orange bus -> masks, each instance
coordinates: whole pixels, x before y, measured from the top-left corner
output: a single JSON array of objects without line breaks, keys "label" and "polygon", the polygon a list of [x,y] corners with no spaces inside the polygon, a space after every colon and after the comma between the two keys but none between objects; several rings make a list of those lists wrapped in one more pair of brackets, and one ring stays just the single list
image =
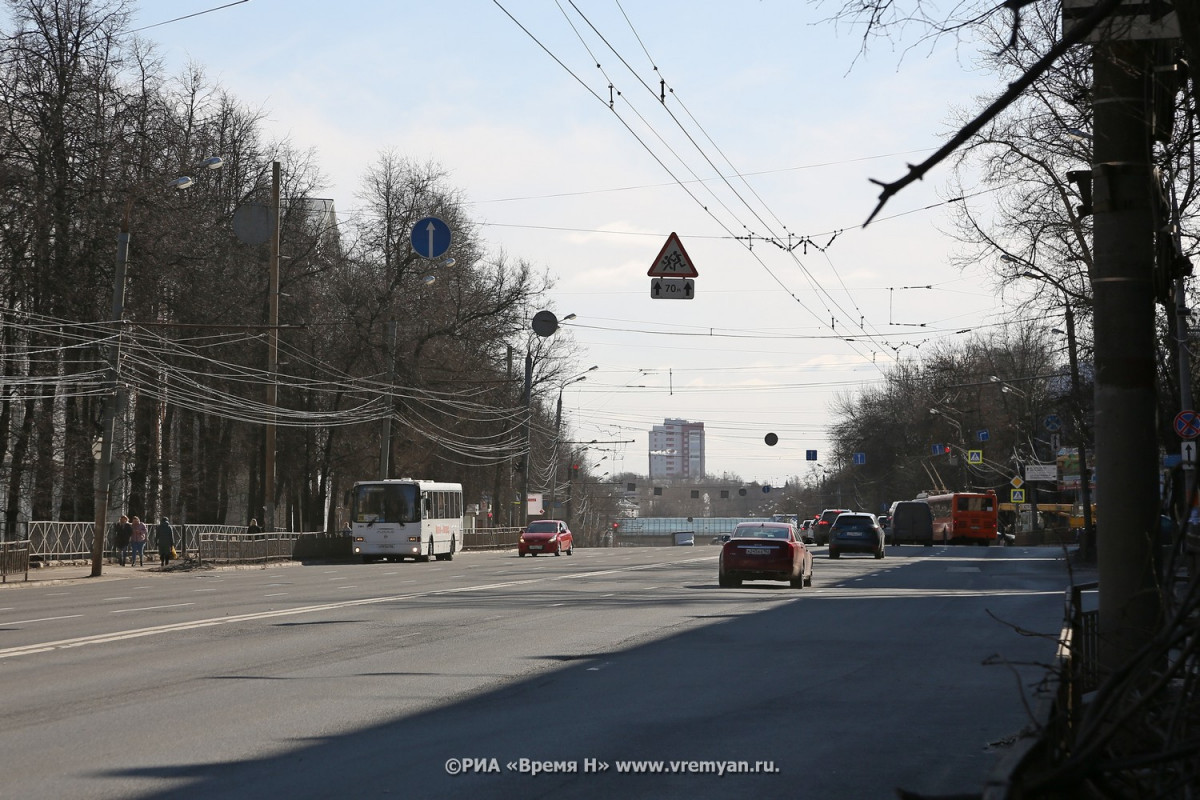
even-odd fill
[{"label": "orange bus", "polygon": [[955,544],[980,544],[987,547],[997,540],[998,530],[998,504],[996,492],[989,490],[985,493],[971,493],[959,492],[925,497],[933,513],[933,542]]}]

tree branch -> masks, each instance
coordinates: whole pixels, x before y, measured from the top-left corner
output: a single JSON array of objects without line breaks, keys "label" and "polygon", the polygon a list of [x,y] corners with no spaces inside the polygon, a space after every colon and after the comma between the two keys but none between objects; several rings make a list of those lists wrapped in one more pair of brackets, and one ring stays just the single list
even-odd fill
[{"label": "tree branch", "polygon": [[916,165],[909,165],[909,173],[892,184],[871,178],[871,182],[882,187],[879,202],[864,224],[864,229],[875,218],[890,198],[915,181],[922,180],[926,173],[964,144],[999,114],[1040,77],[1071,47],[1082,42],[1096,27],[1116,9],[1122,0],[1100,0],[1090,13],[1082,19],[1052,48],[1002,94],[977,116],[958,131],[949,141],[923,162]]}]

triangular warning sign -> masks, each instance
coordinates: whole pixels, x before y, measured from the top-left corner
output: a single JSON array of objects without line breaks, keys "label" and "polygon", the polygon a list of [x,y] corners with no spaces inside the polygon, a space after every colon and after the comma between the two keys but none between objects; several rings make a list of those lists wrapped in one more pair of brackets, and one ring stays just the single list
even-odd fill
[{"label": "triangular warning sign", "polygon": [[674,277],[678,278],[697,277],[698,273],[683,247],[676,233],[672,232],[646,275],[653,277]]}]

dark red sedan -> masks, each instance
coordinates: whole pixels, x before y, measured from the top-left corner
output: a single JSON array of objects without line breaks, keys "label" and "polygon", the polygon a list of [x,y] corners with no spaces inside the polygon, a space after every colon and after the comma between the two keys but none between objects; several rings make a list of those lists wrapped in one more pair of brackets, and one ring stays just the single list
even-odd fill
[{"label": "dark red sedan", "polygon": [[793,588],[801,588],[812,585],[813,557],[807,547],[796,535],[795,528],[791,523],[773,522],[745,522],[737,525],[729,541],[724,544],[719,560],[718,579],[720,587],[738,587],[745,580],[763,580],[788,581]]}]

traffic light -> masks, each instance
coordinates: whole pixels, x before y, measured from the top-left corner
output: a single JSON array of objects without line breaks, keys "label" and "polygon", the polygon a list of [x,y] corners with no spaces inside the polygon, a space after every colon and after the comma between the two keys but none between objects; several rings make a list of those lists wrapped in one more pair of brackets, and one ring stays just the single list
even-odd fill
[{"label": "traffic light", "polygon": [[570,467],[570,478],[573,479],[577,478],[580,466],[577,464],[572,464]]}]

